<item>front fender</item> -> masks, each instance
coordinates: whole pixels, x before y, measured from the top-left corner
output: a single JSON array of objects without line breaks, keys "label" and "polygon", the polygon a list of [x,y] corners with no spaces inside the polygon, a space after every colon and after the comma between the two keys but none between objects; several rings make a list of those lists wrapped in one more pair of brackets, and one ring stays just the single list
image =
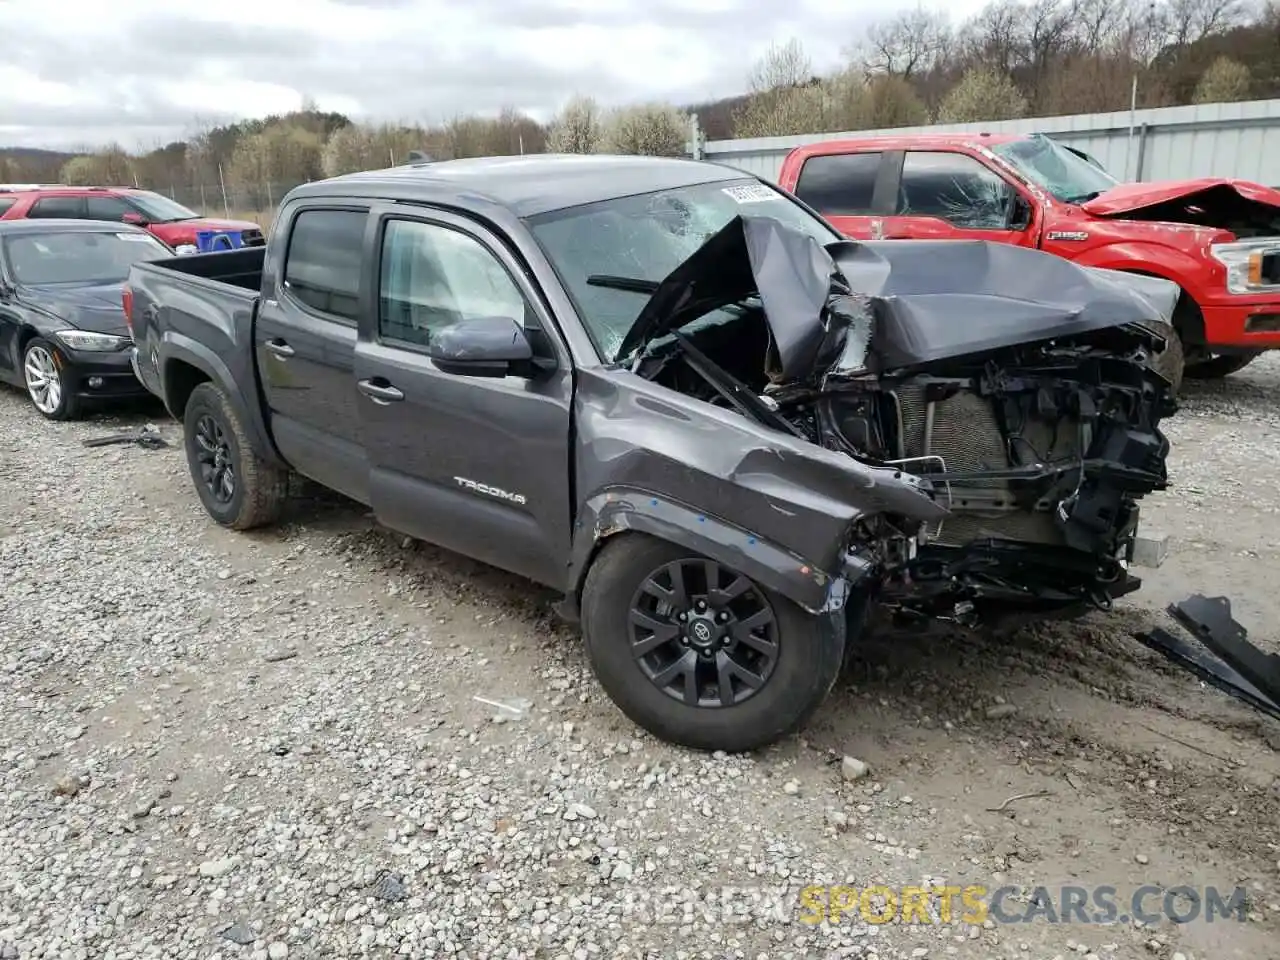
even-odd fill
[{"label": "front fender", "polygon": [[165,332],[160,343],[158,364],[165,406],[176,419],[182,420],[182,411],[174,409],[169,393],[171,366],[174,362],[184,363],[202,372],[225,393],[237,416],[250,435],[256,454],[278,466],[287,466],[280,457],[261,417],[255,414],[255,409],[244,395],[228,367],[214,351],[202,343],[181,333],[170,330]]},{"label": "front fender", "polygon": [[1174,282],[1194,298],[1197,292],[1189,287],[1197,287],[1199,278],[1209,267],[1203,262],[1179,250],[1159,244],[1136,241],[1129,241],[1106,245],[1090,250],[1072,258],[1074,262],[1080,265],[1153,275]]},{"label": "front fender", "polygon": [[570,589],[562,612],[573,618],[585,575],[599,549],[612,536],[627,531],[647,534],[679,545],[729,566],[813,613],[843,610],[850,584],[844,576],[820,569],[788,550],[727,521],[640,489],[615,486],[585,501],[574,529],[568,581]]}]

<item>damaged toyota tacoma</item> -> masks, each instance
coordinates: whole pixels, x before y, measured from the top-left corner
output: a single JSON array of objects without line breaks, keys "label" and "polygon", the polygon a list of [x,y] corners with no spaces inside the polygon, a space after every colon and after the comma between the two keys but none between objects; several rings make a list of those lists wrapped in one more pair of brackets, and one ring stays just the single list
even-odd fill
[{"label": "damaged toyota tacoma", "polygon": [[125,295],[139,376],[183,423],[190,473],[207,513],[231,529],[255,528],[278,518],[292,471],[368,505],[383,525],[554,587],[563,614],[579,622],[598,681],[628,717],[660,737],[693,747],[736,751],[762,746],[801,726],[824,699],[873,607],[911,618],[979,625],[1010,617],[1073,616],[1110,605],[1140,584],[1130,571],[1141,497],[1165,487],[1168,446],[1159,424],[1175,410],[1169,383],[1148,362],[1163,345],[1148,324],[1168,320],[1177,292],[1171,283],[1083,268],[1045,253],[986,243],[862,243],[843,239],[810,208],[762,181],[721,165],[656,158],[535,156],[425,163],[306,184],[287,195],[265,248],[190,256],[134,266]]}]

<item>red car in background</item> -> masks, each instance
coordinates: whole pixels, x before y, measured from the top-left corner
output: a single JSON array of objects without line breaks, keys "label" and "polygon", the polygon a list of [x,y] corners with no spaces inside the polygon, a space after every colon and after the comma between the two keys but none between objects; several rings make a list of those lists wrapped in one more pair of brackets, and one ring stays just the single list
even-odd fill
[{"label": "red car in background", "polygon": [[95,187],[52,185],[0,185],[0,221],[36,218],[94,220],[128,223],[142,227],[174,249],[197,245],[198,235],[207,232],[216,234],[239,233],[243,246],[261,246],[266,242],[259,224],[248,221],[203,217],[173,200],[153,191],[122,187]]},{"label": "red car in background", "polygon": [[796,148],[784,159],[778,184],[812,207],[846,236],[856,239],[980,239],[1042,249],[1080,264],[1155,276],[1177,283],[1182,292],[1174,318],[1188,378],[1218,378],[1239,370],[1265,350],[1280,349],[1280,191],[1247,181],[1216,178],[1122,184],[1081,152],[1045,136],[972,133],[890,135],[823,141]]}]

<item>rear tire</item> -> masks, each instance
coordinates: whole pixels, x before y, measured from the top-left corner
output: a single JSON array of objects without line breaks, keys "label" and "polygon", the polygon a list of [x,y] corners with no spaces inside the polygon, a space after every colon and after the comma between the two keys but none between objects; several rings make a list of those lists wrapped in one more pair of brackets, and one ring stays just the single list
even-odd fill
[{"label": "rear tire", "polygon": [[278,519],[287,496],[288,471],[267,462],[257,454],[226,393],[213,383],[205,382],[195,387],[188,400],[183,414],[185,446],[189,468],[198,494],[207,512],[219,524],[237,530],[246,530],[271,523]]},{"label": "rear tire", "polygon": [[[641,534],[619,534],[606,543],[587,574],[582,601],[582,628],[591,665],[604,690],[630,720],[665,741],[701,750],[747,751],[771,744],[802,726],[822,703],[839,675],[845,646],[843,614],[815,617],[785,598],[712,561],[721,587],[715,591],[693,577],[686,577],[685,603],[654,601],[653,586],[670,581],[671,564],[690,571],[706,569],[708,561],[691,550]],[[689,670],[678,671],[665,689],[657,677],[677,662],[689,664],[700,679],[689,682]],[[632,624],[640,607],[656,602],[646,623],[660,626],[661,632]],[[700,654],[696,636],[707,636],[706,626],[723,632]],[[764,682],[754,687],[741,685],[739,665]],[[697,706],[687,702],[689,684],[707,693]],[[720,699],[720,681],[735,691],[727,704]],[[636,647],[651,648],[658,636],[671,636],[646,654],[636,654]],[[734,662],[732,677],[727,672],[726,661]],[[709,601],[700,612],[698,599]]]}]

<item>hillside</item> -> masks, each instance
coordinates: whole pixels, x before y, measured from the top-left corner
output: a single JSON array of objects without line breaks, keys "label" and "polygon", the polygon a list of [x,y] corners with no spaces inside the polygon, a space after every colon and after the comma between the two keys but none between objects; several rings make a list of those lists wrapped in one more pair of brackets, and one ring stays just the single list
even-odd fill
[{"label": "hillside", "polygon": [[1142,108],[1280,97],[1280,0],[994,0],[977,15],[953,25],[944,9],[912,8],[876,23],[848,49],[847,61],[835,74],[818,75],[798,39],[777,45],[745,72],[743,94],[681,108],[657,103],[606,111],[588,98],[577,98],[547,127],[510,108],[490,117],[464,116],[438,126],[366,125],[310,107],[285,115],[245,119],[142,154],[114,145],[82,157],[59,151],[0,147],[0,182],[142,183],[198,207],[270,208],[285,189],[308,179],[385,164],[418,149],[438,158],[544,151],[681,154],[693,112],[708,139],[783,135],[1126,110],[1135,77]]}]

